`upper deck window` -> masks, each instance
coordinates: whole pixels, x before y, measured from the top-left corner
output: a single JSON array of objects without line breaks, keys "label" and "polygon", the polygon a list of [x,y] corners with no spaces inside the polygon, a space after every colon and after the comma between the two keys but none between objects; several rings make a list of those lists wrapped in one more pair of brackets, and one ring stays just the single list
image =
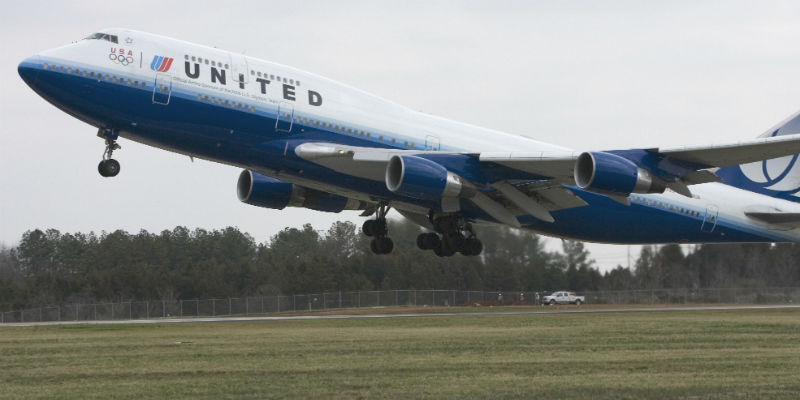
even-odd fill
[{"label": "upper deck window", "polygon": [[113,35],[102,33],[95,33],[85,38],[85,40],[103,40],[108,41],[114,43],[118,43],[118,37],[117,35]]}]

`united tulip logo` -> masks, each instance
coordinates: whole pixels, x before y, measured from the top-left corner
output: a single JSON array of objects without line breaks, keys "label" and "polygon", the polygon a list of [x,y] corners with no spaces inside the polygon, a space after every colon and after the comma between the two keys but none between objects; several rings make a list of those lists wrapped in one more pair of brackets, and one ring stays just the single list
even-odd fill
[{"label": "united tulip logo", "polygon": [[150,68],[155,71],[162,72],[166,72],[170,69],[172,62],[173,64],[174,59],[170,57],[166,57],[155,55],[151,63]]}]

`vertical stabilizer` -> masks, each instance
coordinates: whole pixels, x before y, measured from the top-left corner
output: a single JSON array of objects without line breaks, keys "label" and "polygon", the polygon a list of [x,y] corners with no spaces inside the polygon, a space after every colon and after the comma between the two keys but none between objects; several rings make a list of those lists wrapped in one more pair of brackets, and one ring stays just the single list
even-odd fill
[{"label": "vertical stabilizer", "polygon": [[[800,164],[798,155],[792,155],[783,157],[719,169],[715,174],[722,178],[723,183],[747,190],[800,203]],[[758,137],[770,137],[800,134],[800,110],[763,133]]]}]

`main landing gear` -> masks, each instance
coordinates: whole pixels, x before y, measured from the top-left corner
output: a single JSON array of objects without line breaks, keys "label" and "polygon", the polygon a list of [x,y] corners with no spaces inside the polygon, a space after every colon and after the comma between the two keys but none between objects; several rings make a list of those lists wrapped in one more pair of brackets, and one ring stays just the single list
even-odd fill
[{"label": "main landing gear", "polygon": [[483,251],[483,244],[476,236],[470,223],[465,222],[461,216],[449,215],[436,218],[433,222],[434,228],[437,232],[432,232],[420,234],[417,238],[417,246],[423,250],[433,250],[436,255],[442,257],[448,257],[454,255],[457,251],[466,256],[477,256]]},{"label": "main landing gear", "polygon": [[97,135],[105,139],[106,146],[103,155],[102,160],[98,165],[98,171],[102,177],[113,177],[119,174],[120,168],[120,163],[112,157],[114,151],[122,148],[117,142],[118,135],[114,131],[106,129],[100,129]]},{"label": "main landing gear", "polygon": [[369,246],[374,254],[389,254],[393,249],[393,242],[388,236],[388,227],[386,217],[389,207],[384,204],[378,206],[376,213],[376,219],[365,221],[362,227],[362,230],[365,235],[373,238]]}]

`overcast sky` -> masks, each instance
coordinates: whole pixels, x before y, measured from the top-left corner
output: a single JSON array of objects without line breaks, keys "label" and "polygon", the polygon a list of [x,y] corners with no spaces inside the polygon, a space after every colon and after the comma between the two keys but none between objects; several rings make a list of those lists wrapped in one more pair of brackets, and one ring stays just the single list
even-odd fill
[{"label": "overcast sky", "polygon": [[[360,220],[355,213],[329,214],[293,209],[276,211],[240,204],[235,196],[236,168],[198,161],[124,140],[115,156],[123,166],[118,178],[102,179],[95,170],[104,148],[94,129],[49,105],[22,82],[15,69],[26,56],[74,41],[108,26],[147,31],[246,54],[321,74],[427,113],[532,137],[581,150],[719,143],[753,138],[800,107],[800,2],[689,1],[679,2],[606,1],[491,2],[263,1],[247,2],[194,1],[184,7],[175,2],[14,2],[5,5],[0,20],[3,48],[0,54],[0,136],[0,243],[14,245],[25,230],[50,227],[65,231],[159,231],[180,225],[213,229],[234,225],[262,242],[283,228],[310,222],[318,229],[327,229],[335,219]],[[589,248],[601,268],[627,263],[627,246],[594,245]]]}]

